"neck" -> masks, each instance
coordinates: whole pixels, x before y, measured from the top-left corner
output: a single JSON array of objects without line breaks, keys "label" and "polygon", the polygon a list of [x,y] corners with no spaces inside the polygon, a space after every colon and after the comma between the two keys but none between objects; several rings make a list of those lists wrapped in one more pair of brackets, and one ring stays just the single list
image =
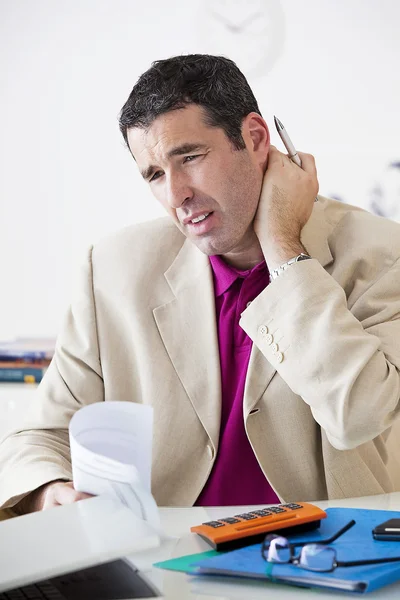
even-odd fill
[{"label": "neck", "polygon": [[225,261],[228,264],[240,270],[247,270],[251,269],[264,260],[264,256],[260,245],[257,240],[257,243],[246,249],[238,250],[234,250],[225,254],[221,255],[221,256]]}]

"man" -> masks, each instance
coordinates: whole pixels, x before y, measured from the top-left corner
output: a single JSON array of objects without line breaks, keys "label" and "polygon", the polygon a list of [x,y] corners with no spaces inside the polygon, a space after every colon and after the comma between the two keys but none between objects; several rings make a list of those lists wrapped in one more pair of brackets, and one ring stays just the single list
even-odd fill
[{"label": "man", "polygon": [[68,422],[76,410],[91,402],[121,400],[150,404],[154,406],[153,493],[159,505],[244,504],[325,499],[383,493],[396,489],[392,427],[397,417],[400,393],[400,226],[350,206],[322,198],[315,202],[318,185],[313,157],[301,153],[302,170],[270,145],[269,130],[244,76],[228,58],[190,54],[158,62],[139,78],[120,114],[120,128],[141,174],[170,217],[126,229],[90,249],[80,284],[58,341],[55,357],[39,389],[37,400],[19,428],[7,437],[0,448],[0,505],[30,511],[75,501],[85,496],[73,490],[68,441]]}]

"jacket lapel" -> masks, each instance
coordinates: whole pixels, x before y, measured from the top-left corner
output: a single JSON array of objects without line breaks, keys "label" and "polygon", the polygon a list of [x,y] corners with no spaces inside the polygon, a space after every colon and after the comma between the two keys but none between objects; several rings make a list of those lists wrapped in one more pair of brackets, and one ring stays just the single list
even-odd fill
[{"label": "jacket lapel", "polygon": [[[202,424],[217,450],[220,424],[221,397],[220,367],[212,270],[208,258],[197,249],[190,241],[186,240],[176,258],[164,275],[174,295],[173,300],[154,309],[153,314],[163,342],[180,380]],[[325,218],[323,197],[321,201],[315,204],[310,219],[302,230],[301,241],[311,256],[319,261],[322,266],[327,266],[333,259],[327,240],[331,226]],[[262,397],[277,371],[265,358],[255,345],[253,345],[247,373],[244,395],[244,414],[245,418]]]},{"label": "jacket lapel", "polygon": [[[330,231],[332,227],[326,220],[325,215],[323,198],[321,196],[321,201],[315,204],[310,218],[301,233],[301,241],[309,254],[320,262],[320,264],[324,267],[331,263],[333,259],[327,240]],[[265,392],[276,372],[276,370],[253,343],[246,379],[243,408],[244,418],[252,411]]]},{"label": "jacket lapel", "polygon": [[276,371],[276,370],[260,351],[253,342],[247,373],[244,393],[243,410],[244,419],[246,420],[247,416],[254,408],[265,392]]},{"label": "jacket lapel", "polygon": [[215,309],[215,303],[212,271],[208,257],[201,253],[190,241],[186,240],[176,258],[164,275],[175,297],[173,300],[154,309],[153,314],[163,342],[180,380],[200,420],[216,450],[218,446],[221,406],[220,364]]}]

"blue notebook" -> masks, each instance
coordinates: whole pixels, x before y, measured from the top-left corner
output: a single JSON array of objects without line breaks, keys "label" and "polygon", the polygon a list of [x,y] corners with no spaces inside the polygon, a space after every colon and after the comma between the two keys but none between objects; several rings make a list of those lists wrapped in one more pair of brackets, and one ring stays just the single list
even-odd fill
[{"label": "blue notebook", "polygon": [[[400,561],[396,563],[350,567],[339,567],[328,573],[318,573],[306,570],[290,564],[269,564],[261,557],[261,544],[256,544],[197,562],[193,565],[197,575],[225,575],[261,579],[298,586],[340,590],[358,593],[368,592],[400,580]],[[326,510],[328,517],[322,521],[319,529],[311,532],[288,536],[289,541],[316,541],[328,538],[352,519],[356,521],[355,525],[331,545],[337,549],[337,561],[344,561],[391,557],[400,557],[400,542],[373,540],[372,531],[374,527],[391,518],[400,518],[400,512],[390,511],[346,508],[331,508]]]}]

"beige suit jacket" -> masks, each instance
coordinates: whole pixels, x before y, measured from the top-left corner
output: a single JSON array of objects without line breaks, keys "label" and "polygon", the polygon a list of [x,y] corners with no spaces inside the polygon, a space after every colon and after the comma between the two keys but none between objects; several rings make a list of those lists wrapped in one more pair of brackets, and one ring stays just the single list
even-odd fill
[{"label": "beige suit jacket", "polygon": [[[400,391],[400,225],[359,210],[321,197],[302,233],[302,242],[314,259],[295,264],[269,285],[242,314],[240,324],[253,341],[243,401],[243,416],[247,435],[261,468],[283,502],[368,495],[400,490],[397,439],[392,426],[398,416]],[[0,506],[11,506],[34,488],[57,478],[72,479],[67,429],[71,416],[79,408],[92,402],[121,400],[153,405],[155,421],[152,490],[159,505],[193,505],[207,480],[218,450],[221,402],[219,358],[212,275],[208,258],[184,237],[168,217],[123,230],[90,249],[75,296],[58,339],[55,356],[28,413],[0,446]],[[284,357],[280,364],[267,337],[261,333],[265,324]]]}]

